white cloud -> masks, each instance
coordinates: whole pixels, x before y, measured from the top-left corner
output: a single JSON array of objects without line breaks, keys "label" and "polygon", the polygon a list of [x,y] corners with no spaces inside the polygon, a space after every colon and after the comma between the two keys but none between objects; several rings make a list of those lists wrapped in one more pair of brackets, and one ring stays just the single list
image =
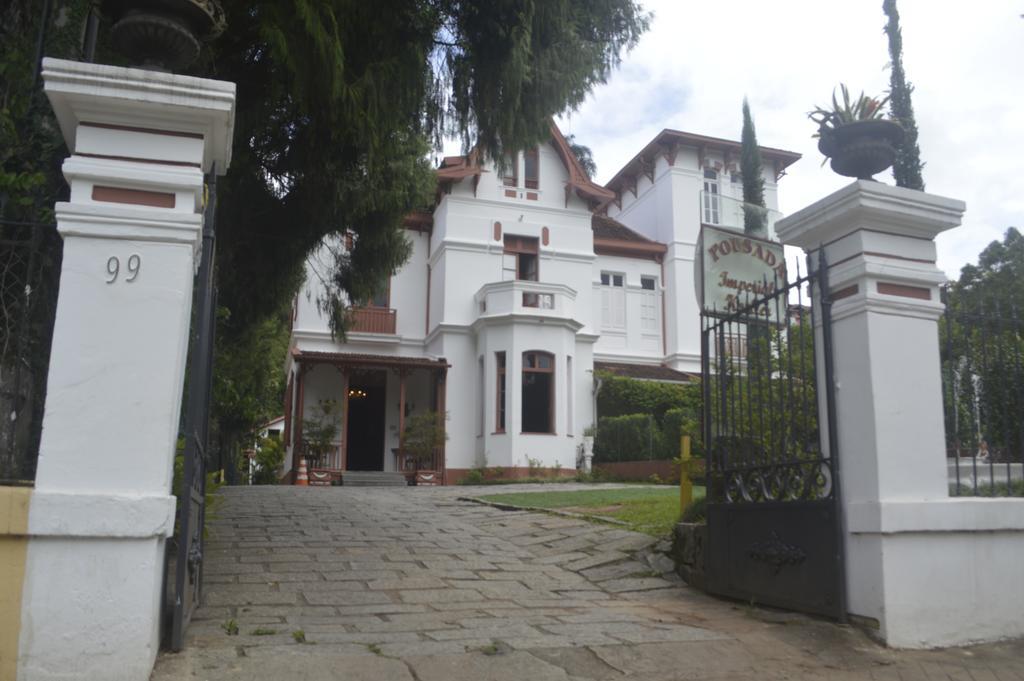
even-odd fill
[{"label": "white cloud", "polygon": [[[821,164],[806,112],[829,98],[836,83],[845,82],[856,92],[881,93],[888,87],[888,55],[881,0],[839,3],[816,0],[737,0],[713,3],[684,3],[677,0],[646,0],[645,5],[656,13],[652,27],[605,86],[599,87],[579,111],[559,121],[564,131],[592,148],[599,168],[598,181],[606,181],[663,128],[738,139],[741,125],[740,105],[745,94],[750,100],[761,144],[795,151],[804,155],[780,185],[782,211],[791,213],[847,183]],[[1020,84],[1024,57],[1024,22],[1019,1],[985,0],[966,6],[946,0],[900,0],[906,73],[916,89],[913,97],[928,192],[964,199],[969,207],[962,227],[939,238],[939,264],[951,277],[1011,224],[1024,228],[1024,175],[1020,167],[1024,152],[1024,90]]]}]

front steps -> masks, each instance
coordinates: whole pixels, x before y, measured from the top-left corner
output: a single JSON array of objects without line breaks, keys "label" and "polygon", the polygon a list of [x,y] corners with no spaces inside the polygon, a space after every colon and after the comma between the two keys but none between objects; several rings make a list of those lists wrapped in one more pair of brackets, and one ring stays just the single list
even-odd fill
[{"label": "front steps", "polygon": [[342,474],[342,485],[347,486],[407,486],[408,483],[404,474],[399,472],[362,471],[347,471]]}]

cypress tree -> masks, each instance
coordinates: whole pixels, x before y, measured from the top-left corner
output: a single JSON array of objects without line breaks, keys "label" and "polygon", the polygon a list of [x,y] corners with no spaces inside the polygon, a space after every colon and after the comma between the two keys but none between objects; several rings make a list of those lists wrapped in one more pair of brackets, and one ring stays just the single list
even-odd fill
[{"label": "cypress tree", "polygon": [[883,0],[883,10],[888,19],[885,27],[890,55],[890,110],[892,118],[901,124],[905,132],[904,142],[897,151],[893,172],[897,186],[920,190],[925,188],[922,173],[923,166],[917,141],[918,135],[911,99],[913,88],[906,80],[902,62],[902,38],[896,0]]},{"label": "cypress tree", "polygon": [[744,232],[751,235],[760,236],[767,236],[767,224],[764,195],[763,165],[748,101],[744,98],[742,107],[743,121],[741,140],[741,172],[743,189],[744,213]]}]

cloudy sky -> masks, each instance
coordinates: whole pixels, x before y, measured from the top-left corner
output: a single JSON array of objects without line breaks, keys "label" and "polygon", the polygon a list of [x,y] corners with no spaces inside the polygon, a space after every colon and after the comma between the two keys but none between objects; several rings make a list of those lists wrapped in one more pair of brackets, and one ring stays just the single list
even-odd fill
[{"label": "cloudy sky", "polygon": [[[852,91],[878,95],[888,88],[888,55],[881,0],[738,0],[699,3],[676,0],[640,0],[655,16],[650,30],[605,85],[599,87],[578,111],[559,120],[562,131],[592,148],[598,167],[597,181],[606,182],[664,127],[739,140],[743,96],[750,100],[760,144],[803,153],[780,184],[780,209],[790,214],[849,182],[822,166],[805,112],[829,100],[834,85],[844,81]],[[968,204],[963,226],[939,237],[939,266],[952,277],[1011,224],[1024,229],[1024,21],[1024,2],[1017,0],[976,0],[970,4],[945,0],[899,0],[907,77],[916,88],[913,97],[927,192],[962,199]],[[893,183],[888,172],[876,178]]]}]

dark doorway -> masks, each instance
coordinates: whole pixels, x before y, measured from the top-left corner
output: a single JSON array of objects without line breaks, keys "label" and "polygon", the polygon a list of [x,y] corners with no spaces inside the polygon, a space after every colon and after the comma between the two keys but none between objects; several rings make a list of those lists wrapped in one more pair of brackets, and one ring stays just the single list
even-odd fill
[{"label": "dark doorway", "polygon": [[383,370],[352,375],[348,398],[347,451],[347,471],[382,471],[384,463],[386,375]]}]

